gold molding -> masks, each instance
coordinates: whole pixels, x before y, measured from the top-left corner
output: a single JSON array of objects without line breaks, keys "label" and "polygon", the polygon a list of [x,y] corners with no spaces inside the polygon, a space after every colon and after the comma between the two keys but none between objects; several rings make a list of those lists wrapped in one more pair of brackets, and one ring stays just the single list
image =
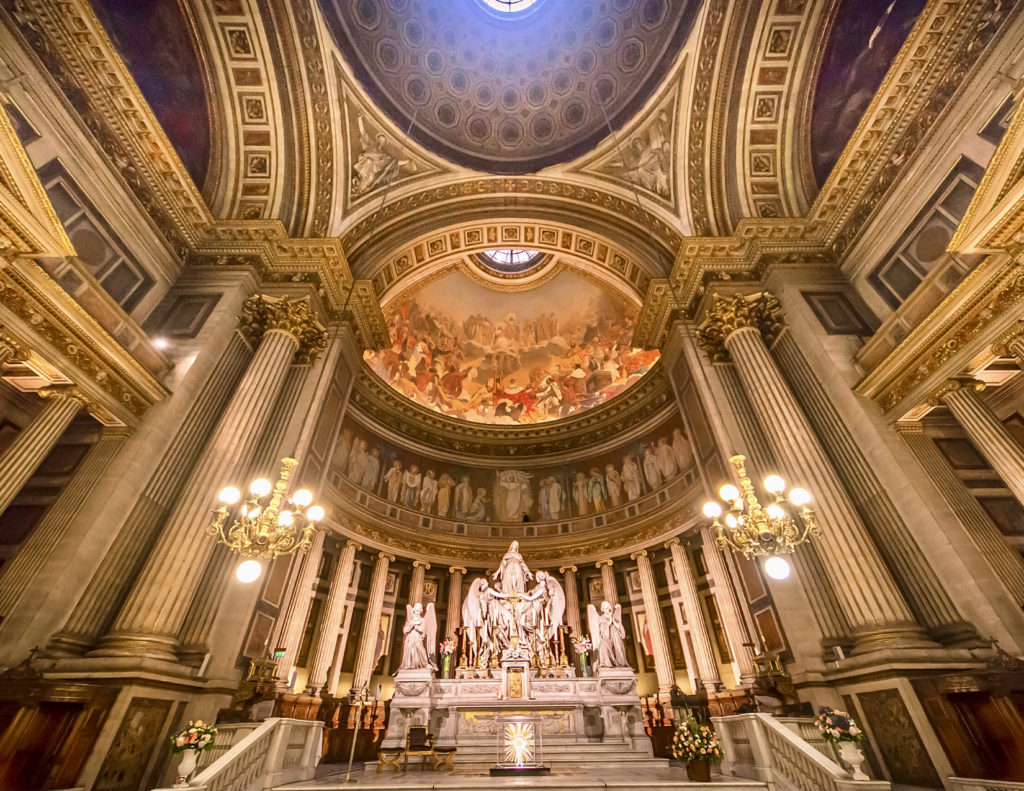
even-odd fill
[{"label": "gold molding", "polygon": [[712,296],[712,304],[703,323],[697,327],[696,343],[709,357],[714,362],[726,362],[730,359],[727,347],[728,338],[739,329],[752,328],[758,331],[769,346],[776,340],[783,327],[780,303],[769,291],[754,294],[726,296],[716,294]]}]

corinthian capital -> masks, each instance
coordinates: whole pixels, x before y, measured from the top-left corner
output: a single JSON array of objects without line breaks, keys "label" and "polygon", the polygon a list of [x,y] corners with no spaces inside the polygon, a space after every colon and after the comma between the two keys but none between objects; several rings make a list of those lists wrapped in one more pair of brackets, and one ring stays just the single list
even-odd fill
[{"label": "corinthian capital", "polygon": [[239,319],[239,329],[245,337],[255,344],[259,343],[265,333],[271,330],[280,330],[293,336],[299,344],[296,353],[296,361],[302,363],[312,362],[327,346],[327,332],[317,321],[311,310],[307,300],[292,300],[287,297],[275,298],[255,294],[244,302]]},{"label": "corinthian capital", "polygon": [[758,330],[769,346],[777,338],[783,327],[781,309],[778,301],[770,292],[760,292],[755,294],[730,296],[714,295],[712,305],[705,320],[697,329],[697,345],[715,362],[724,362],[729,360],[726,341],[736,330],[749,327]]}]

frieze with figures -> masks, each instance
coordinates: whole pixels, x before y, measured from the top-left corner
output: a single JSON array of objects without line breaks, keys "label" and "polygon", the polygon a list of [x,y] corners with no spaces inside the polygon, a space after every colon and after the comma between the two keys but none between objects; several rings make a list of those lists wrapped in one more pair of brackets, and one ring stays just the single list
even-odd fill
[{"label": "frieze with figures", "polygon": [[677,415],[643,438],[578,462],[555,466],[485,469],[456,465],[414,453],[378,437],[351,420],[345,423],[331,465],[334,473],[377,497],[421,514],[467,521],[516,523],[526,521],[550,521],[592,515],[636,501],[670,483],[693,467],[693,453],[680,419]]}]

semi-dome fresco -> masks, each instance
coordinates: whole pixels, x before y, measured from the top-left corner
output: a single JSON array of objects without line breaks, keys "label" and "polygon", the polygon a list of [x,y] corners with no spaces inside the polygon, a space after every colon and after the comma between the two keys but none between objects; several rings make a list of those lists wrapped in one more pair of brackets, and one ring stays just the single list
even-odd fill
[{"label": "semi-dome fresco", "polygon": [[450,272],[388,306],[391,348],[364,354],[368,365],[388,384],[417,403],[442,414],[469,421],[494,424],[533,424],[565,418],[606,402],[636,383],[658,362],[659,352],[632,347],[636,307],[571,271],[564,270],[528,290],[499,291],[482,284],[460,271]]}]

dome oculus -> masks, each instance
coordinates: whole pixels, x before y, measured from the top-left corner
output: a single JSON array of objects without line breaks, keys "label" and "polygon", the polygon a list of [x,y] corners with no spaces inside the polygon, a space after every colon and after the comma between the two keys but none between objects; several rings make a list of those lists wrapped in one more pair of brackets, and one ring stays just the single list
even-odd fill
[{"label": "dome oculus", "polygon": [[540,0],[479,0],[487,7],[503,13],[512,14],[522,12],[540,2]]}]

